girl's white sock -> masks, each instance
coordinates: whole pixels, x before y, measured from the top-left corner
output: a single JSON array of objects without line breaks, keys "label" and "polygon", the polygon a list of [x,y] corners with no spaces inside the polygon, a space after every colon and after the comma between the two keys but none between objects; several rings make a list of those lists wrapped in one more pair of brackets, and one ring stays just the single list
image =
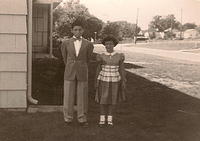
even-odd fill
[{"label": "girl's white sock", "polygon": [[100,115],[100,122],[105,122],[105,115]]},{"label": "girl's white sock", "polygon": [[107,120],[108,122],[112,122],[113,118],[113,116],[109,115],[108,114]]}]

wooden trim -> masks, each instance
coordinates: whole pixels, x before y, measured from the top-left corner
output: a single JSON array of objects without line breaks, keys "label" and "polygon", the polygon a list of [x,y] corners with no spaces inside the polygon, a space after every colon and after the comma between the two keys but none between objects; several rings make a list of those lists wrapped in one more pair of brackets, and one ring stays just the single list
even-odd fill
[{"label": "wooden trim", "polygon": [[27,54],[27,52],[0,52],[0,54]]},{"label": "wooden trim", "polygon": [[0,92],[5,91],[23,91],[23,92],[27,90],[25,89],[0,89]]},{"label": "wooden trim", "polygon": [[1,71],[0,69],[0,73],[27,73],[27,71]]},{"label": "wooden trim", "polygon": [[21,32],[22,33],[16,32],[9,32],[11,33],[4,32],[0,32],[0,34],[4,34],[13,35],[27,35],[27,33]]},{"label": "wooden trim", "polygon": [[5,15],[12,16],[10,15],[19,16],[26,16],[28,14],[24,13],[26,14],[20,13],[0,13],[0,15]]},{"label": "wooden trim", "polygon": [[27,60],[28,58],[27,64],[28,62],[27,67],[28,65],[27,72],[28,70],[27,75],[27,99],[30,103],[37,104],[38,102],[38,100],[34,99],[33,100],[32,93],[32,7],[33,1],[31,0],[27,0],[28,2],[28,56]]},{"label": "wooden trim", "polygon": [[4,34],[5,36],[5,34],[10,35],[27,35],[27,33],[7,33],[1,32],[0,34]]}]

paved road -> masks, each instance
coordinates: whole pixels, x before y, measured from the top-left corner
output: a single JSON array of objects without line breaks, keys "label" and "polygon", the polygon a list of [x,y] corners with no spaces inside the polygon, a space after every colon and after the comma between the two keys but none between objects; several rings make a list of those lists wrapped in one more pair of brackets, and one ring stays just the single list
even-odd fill
[{"label": "paved road", "polygon": [[[119,44],[115,49],[120,51],[124,51],[139,53],[147,54],[152,55],[164,57],[175,59],[181,60],[190,61],[198,63],[200,63],[200,52],[199,54],[197,53],[187,52],[186,50],[182,51],[181,50],[177,51],[171,50],[152,49],[139,47],[134,46],[132,47],[125,47],[127,46],[123,44]],[[103,46],[101,45],[94,45],[97,46],[101,48]],[[97,48],[96,49],[97,51]]]}]

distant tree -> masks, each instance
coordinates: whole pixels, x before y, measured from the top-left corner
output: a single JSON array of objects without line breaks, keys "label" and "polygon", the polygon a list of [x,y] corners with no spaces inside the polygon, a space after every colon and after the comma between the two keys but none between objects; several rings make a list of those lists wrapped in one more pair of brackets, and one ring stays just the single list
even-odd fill
[{"label": "distant tree", "polygon": [[86,20],[86,27],[85,27],[86,29],[84,34],[86,38],[91,38],[95,39],[95,31],[96,33],[96,37],[98,40],[99,36],[99,35],[104,23],[103,22],[103,21],[93,16],[92,16]]},{"label": "distant tree", "polygon": [[120,25],[119,25],[115,22],[107,22],[107,23],[103,28],[101,32],[101,38],[102,38],[108,35],[112,35],[116,37],[118,40],[122,40],[122,36],[120,32]]},{"label": "distant tree", "polygon": [[188,29],[194,29],[198,26],[194,23],[186,23],[183,25],[183,29],[184,31]]},{"label": "distant tree", "polygon": [[99,19],[89,13],[88,8],[87,8],[82,4],[79,3],[79,0],[69,0],[61,6],[57,7],[54,11],[54,22],[56,35],[62,38],[65,36],[69,36],[68,37],[72,36],[71,29],[71,25],[77,18],[81,18],[84,24],[86,29],[84,35],[82,35],[86,38],[90,38],[93,37],[94,39],[94,32],[100,32],[103,24],[103,22]]},{"label": "distant tree", "polygon": [[118,24],[120,26],[120,30],[119,28],[122,38],[134,38],[135,34],[138,34],[141,30],[141,28],[139,27],[137,27],[137,32],[136,29],[136,24],[129,23],[126,21],[118,21],[114,23]]},{"label": "distant tree", "polygon": [[161,23],[162,23],[162,16],[157,15],[155,16],[154,16],[152,21],[150,22],[149,26],[149,30],[154,30],[155,29],[157,31],[164,31],[164,29]]},{"label": "distant tree", "polygon": [[136,29],[136,24],[129,23],[126,21],[118,21],[114,22],[107,22],[107,23],[103,28],[101,33],[103,33],[100,35],[104,36],[109,34],[113,35],[119,39],[120,40],[122,40],[124,38],[134,38],[135,34],[138,34],[140,32],[141,28],[139,27],[137,27],[137,32]]},{"label": "distant tree", "polygon": [[175,16],[172,14],[165,17],[161,17],[163,16],[158,15],[152,18],[154,19],[150,22],[149,27],[150,29],[154,29],[159,32],[163,32],[168,29],[176,29],[180,30],[180,22],[176,20]]},{"label": "distant tree", "polygon": [[200,25],[195,28],[200,34]]}]

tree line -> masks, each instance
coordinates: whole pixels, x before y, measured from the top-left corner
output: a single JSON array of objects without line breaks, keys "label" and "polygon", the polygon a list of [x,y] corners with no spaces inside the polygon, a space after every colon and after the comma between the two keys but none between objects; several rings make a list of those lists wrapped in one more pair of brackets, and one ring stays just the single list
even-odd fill
[{"label": "tree line", "polygon": [[[72,36],[71,31],[71,25],[77,18],[81,18],[82,20],[85,24],[85,29],[86,29],[83,36],[88,39],[97,39],[97,40],[102,38],[106,35],[111,34],[118,38],[120,40],[127,38],[134,38],[141,30],[142,29],[135,24],[124,21],[119,21],[113,22],[107,21],[106,23],[104,22],[100,19],[89,13],[89,11],[87,7],[86,7],[78,1],[76,0],[72,0],[65,3],[61,6],[58,6],[54,11],[54,38],[59,38],[70,37]],[[194,23],[186,23],[183,25],[177,20],[173,14],[169,14],[171,15],[163,16],[157,15],[153,17],[153,18],[149,25],[148,31],[159,32],[164,32],[166,31],[175,29],[179,31],[184,31],[188,29],[197,29],[200,33],[200,26],[198,26]],[[170,31],[169,33],[168,31],[168,37],[172,36]]]},{"label": "tree line", "polygon": [[81,18],[85,26],[85,31],[83,36],[88,39],[99,39],[109,34],[113,35],[119,39],[120,41],[124,38],[134,38],[135,34],[139,33],[141,29],[138,26],[136,29],[136,24],[133,24],[126,21],[119,21],[113,22],[107,21],[106,23],[104,22],[100,19],[89,13],[88,9],[84,5],[79,3],[79,1],[74,1],[72,0],[65,3],[61,6],[58,6],[54,11],[54,36],[62,38],[66,37],[70,37],[72,36],[71,29],[71,25],[77,18]]}]

